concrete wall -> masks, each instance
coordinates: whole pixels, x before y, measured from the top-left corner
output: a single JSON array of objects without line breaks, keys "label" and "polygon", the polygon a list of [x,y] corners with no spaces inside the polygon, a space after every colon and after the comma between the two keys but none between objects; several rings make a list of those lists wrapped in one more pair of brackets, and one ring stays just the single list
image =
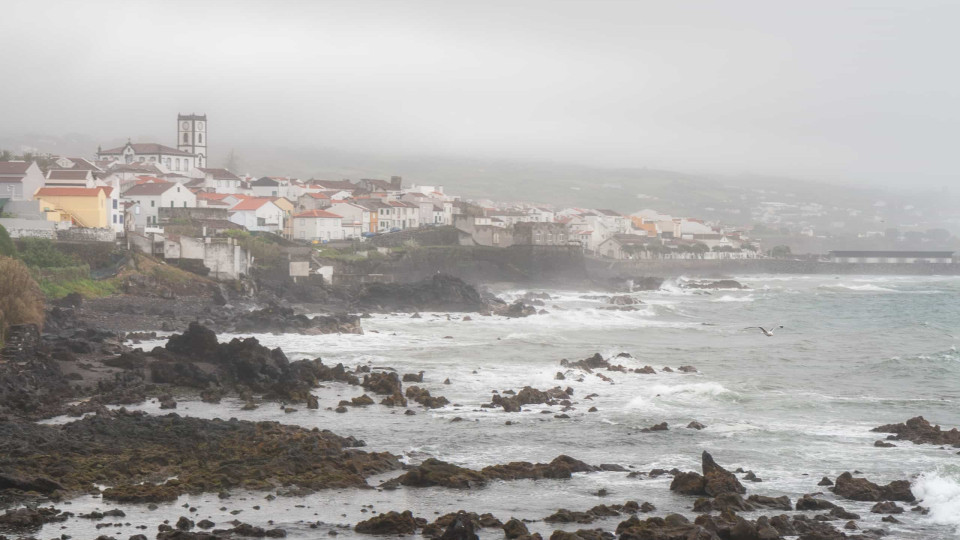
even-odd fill
[{"label": "concrete wall", "polygon": [[411,240],[418,245],[423,246],[455,245],[459,244],[459,233],[452,227],[425,227],[421,228],[409,229],[394,233],[388,233],[373,237],[369,239],[369,243],[374,246],[383,247],[398,247]]},{"label": "concrete wall", "polygon": [[816,260],[766,259],[666,260],[647,260],[613,261],[609,259],[588,257],[586,263],[591,277],[601,278],[620,276],[650,276],[667,277],[683,275],[701,277],[725,277],[758,274],[883,275],[960,275],[960,264],[918,263],[905,264],[867,263],[858,264],[823,262]]},{"label": "concrete wall", "polygon": [[186,208],[158,208],[158,214],[160,222],[163,223],[171,219],[188,219],[192,220],[207,219],[216,219],[229,220],[229,214],[227,208],[195,207],[190,207]]},{"label": "concrete wall", "polygon": [[16,218],[0,218],[0,223],[7,231],[11,238],[37,238],[56,239],[56,223],[51,221],[41,220],[32,220]]},{"label": "concrete wall", "polygon": [[58,230],[56,234],[58,240],[76,242],[115,242],[118,234],[111,228],[83,228],[75,227],[68,229]]}]

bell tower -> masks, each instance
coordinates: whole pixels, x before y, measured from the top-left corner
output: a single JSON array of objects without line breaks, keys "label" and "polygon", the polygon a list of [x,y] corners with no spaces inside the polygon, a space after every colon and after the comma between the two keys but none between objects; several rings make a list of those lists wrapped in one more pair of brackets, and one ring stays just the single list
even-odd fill
[{"label": "bell tower", "polygon": [[205,114],[201,115],[192,114],[186,115],[182,114],[178,114],[178,129],[177,148],[182,151],[196,155],[195,164],[196,167],[206,167],[207,161],[207,120]]}]

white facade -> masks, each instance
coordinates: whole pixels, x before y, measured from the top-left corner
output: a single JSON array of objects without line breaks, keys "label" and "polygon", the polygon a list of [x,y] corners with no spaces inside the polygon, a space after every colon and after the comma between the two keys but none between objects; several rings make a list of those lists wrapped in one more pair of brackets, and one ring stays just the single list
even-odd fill
[{"label": "white facade", "polygon": [[14,201],[32,200],[35,192],[44,186],[45,180],[43,173],[35,162],[0,162],[0,198],[8,198]]},{"label": "white facade", "polygon": [[230,221],[244,227],[250,231],[270,232],[279,234],[283,232],[285,212],[271,201],[263,199],[247,199],[239,203],[230,210]]},{"label": "white facade", "polygon": [[342,222],[344,227],[352,228],[359,224],[361,234],[379,232],[372,227],[375,222],[374,212],[362,206],[347,202],[332,203],[326,210],[338,215],[342,216]]},{"label": "white facade", "polygon": [[196,156],[195,157],[194,167],[207,167],[207,122],[206,115],[192,115],[178,115],[178,133],[177,144],[180,151]]},{"label": "white facade", "polygon": [[167,208],[189,208],[197,206],[197,199],[195,194],[184,186],[176,183],[146,183],[133,186],[122,194],[121,199],[125,201],[131,201],[139,204],[140,210],[138,214],[134,214],[135,218],[135,226],[139,229],[149,226],[158,226],[158,209],[162,207]]},{"label": "white facade", "polygon": [[344,240],[344,233],[341,216],[320,210],[313,210],[293,216],[293,235],[295,240],[316,241],[324,242],[332,240]]},{"label": "white facade", "polygon": [[98,160],[115,160],[125,164],[138,163],[149,163],[163,167],[166,171],[185,172],[193,171],[198,165],[197,156],[191,153],[154,143],[128,143],[124,146],[112,149],[98,151]]}]

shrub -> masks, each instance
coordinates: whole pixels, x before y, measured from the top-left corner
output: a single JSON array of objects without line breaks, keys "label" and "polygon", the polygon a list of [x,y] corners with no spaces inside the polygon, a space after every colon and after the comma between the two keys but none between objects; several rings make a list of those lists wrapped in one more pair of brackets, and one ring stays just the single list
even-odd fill
[{"label": "shrub", "polygon": [[0,256],[11,257],[16,255],[16,247],[5,228],[0,224]]},{"label": "shrub", "polygon": [[44,317],[44,297],[38,285],[31,276],[29,269],[20,261],[7,257],[0,257],[0,338],[10,325],[34,323],[42,328]]},{"label": "shrub", "polygon": [[76,262],[73,257],[65,254],[57,249],[52,241],[46,239],[34,238],[21,239],[18,255],[21,260],[28,266],[40,268],[48,268],[74,266]]}]

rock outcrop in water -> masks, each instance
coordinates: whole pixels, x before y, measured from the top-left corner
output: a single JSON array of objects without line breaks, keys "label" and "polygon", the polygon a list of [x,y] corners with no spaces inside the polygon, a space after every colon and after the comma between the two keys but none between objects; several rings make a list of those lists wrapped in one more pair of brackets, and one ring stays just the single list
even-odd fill
[{"label": "rock outcrop in water", "polygon": [[292,308],[281,306],[275,303],[270,303],[266,308],[240,313],[217,326],[219,330],[234,333],[287,333],[313,335],[322,334],[363,334],[359,316],[345,314],[308,316],[301,314],[296,314]]},{"label": "rock outcrop in water", "polygon": [[681,284],[681,288],[692,289],[704,289],[708,290],[731,289],[740,290],[748,288],[735,280],[727,279],[721,279],[723,280],[705,281],[688,281]]},{"label": "rock outcrop in water", "polygon": [[498,406],[503,408],[505,412],[520,412],[523,405],[540,404],[555,405],[565,400],[569,400],[573,393],[573,388],[562,389],[558,387],[543,391],[527,386],[526,386],[514,395],[509,395],[493,394],[491,401],[490,406]]},{"label": "rock outcrop in water", "polygon": [[570,478],[574,472],[593,472],[600,469],[565,455],[560,455],[549,463],[512,462],[507,464],[489,466],[477,471],[461,467],[432,458],[426,460],[418,466],[411,467],[405,474],[385,482],[380,486],[384,488],[395,488],[399,486],[416,487],[427,487],[438,486],[463,489],[483,486],[487,481],[496,480],[543,479],[548,478],[559,479]]},{"label": "rock outcrop in water", "polygon": [[375,516],[367,520],[357,523],[354,529],[355,532],[374,535],[391,535],[395,536],[400,535],[414,534],[416,530],[425,524],[425,520],[415,518],[409,510],[402,512],[392,511]]},{"label": "rock outcrop in water", "polygon": [[481,296],[477,289],[458,278],[444,274],[438,274],[415,283],[366,283],[351,289],[348,294],[351,311],[397,311],[412,312],[435,311],[462,312],[479,312],[489,310],[490,306]]},{"label": "rock outcrop in water", "polygon": [[681,472],[675,475],[670,487],[671,491],[676,491],[682,494],[715,497],[728,493],[739,494],[745,494],[746,490],[733,473],[731,473],[716,463],[714,458],[705,450],[702,454],[702,475],[694,472]]},{"label": "rock outcrop in water", "polygon": [[275,422],[205,420],[175,415],[155,416],[121,411],[111,414],[91,416],[62,426],[52,426],[0,421],[0,469],[7,480],[0,479],[0,496],[8,500],[22,499],[28,490],[51,498],[95,491],[94,483],[113,486],[103,492],[103,499],[131,503],[175,500],[182,493],[219,492],[236,488],[256,490],[295,486],[309,490],[366,486],[366,477],[400,468],[399,458],[390,454],[359,451],[362,441],[337,436],[329,432],[282,425]]},{"label": "rock outcrop in water", "polygon": [[871,430],[875,432],[894,433],[891,440],[907,440],[919,444],[949,445],[960,448],[960,430],[953,428],[948,431],[943,431],[939,425],[933,425],[921,416],[910,419],[903,423],[882,425]]},{"label": "rock outcrop in water", "polygon": [[910,488],[910,482],[905,480],[897,480],[883,486],[874,483],[864,478],[856,478],[849,472],[844,472],[834,481],[833,492],[838,496],[857,501],[895,501],[912,502],[916,500]]}]

